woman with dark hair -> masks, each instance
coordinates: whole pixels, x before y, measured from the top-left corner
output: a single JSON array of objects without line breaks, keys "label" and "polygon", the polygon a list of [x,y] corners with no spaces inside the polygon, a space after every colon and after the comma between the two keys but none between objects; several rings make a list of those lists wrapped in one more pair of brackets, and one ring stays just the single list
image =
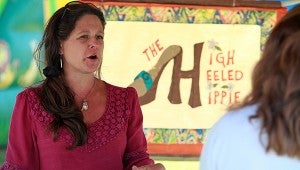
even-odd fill
[{"label": "woman with dark hair", "polygon": [[214,125],[210,132],[201,154],[200,169],[205,170],[286,170],[300,170],[300,66],[300,4],[291,10],[275,25],[265,45],[262,57],[259,61],[254,69],[252,80],[252,91],[239,106],[235,106]]},{"label": "woman with dark hair", "polygon": [[94,4],[72,1],[54,13],[46,26],[42,40],[38,47],[35,55],[38,62],[45,61],[39,65],[43,72],[45,79],[41,84],[34,87],[30,87],[18,94],[12,116],[5,162],[0,169],[57,170],[73,170],[77,169],[90,170],[99,170],[164,169],[163,165],[154,163],[147,152],[147,145],[142,126],[143,118],[136,91],[133,87],[123,88],[112,85],[100,79],[100,70],[102,61],[105,20],[102,12]]}]

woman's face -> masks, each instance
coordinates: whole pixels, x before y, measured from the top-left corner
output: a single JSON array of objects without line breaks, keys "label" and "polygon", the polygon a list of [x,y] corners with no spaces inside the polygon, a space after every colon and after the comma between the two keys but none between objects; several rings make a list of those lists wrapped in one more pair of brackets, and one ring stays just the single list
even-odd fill
[{"label": "woman's face", "polygon": [[75,28],[74,29],[66,40],[61,43],[61,48],[60,52],[63,57],[63,69],[65,74],[71,74],[75,73],[88,74],[92,73],[96,71],[100,65],[102,61],[103,50],[104,46],[103,38],[104,36],[104,32],[103,27],[99,19],[96,15],[86,14],[81,17],[75,24]]}]

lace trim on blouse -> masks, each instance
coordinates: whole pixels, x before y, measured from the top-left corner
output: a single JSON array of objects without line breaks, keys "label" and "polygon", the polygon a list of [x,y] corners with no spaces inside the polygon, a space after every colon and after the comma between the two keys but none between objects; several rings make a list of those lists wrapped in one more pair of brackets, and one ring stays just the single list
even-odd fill
[{"label": "lace trim on blouse", "polygon": [[0,167],[1,170],[9,170],[7,169],[12,170],[19,170],[23,169],[19,166],[15,164],[11,163],[7,161],[4,161],[3,165],[1,166],[3,167]]},{"label": "lace trim on blouse", "polygon": [[[123,131],[127,128],[128,122],[129,117],[131,112],[128,104],[129,102],[128,89],[116,87],[106,84],[107,94],[107,98],[105,112],[97,121],[87,125],[88,135],[88,139],[86,144],[82,146],[78,147],[81,151],[91,152],[115,139],[121,131]],[[28,98],[29,104],[32,110],[32,116],[41,123],[44,128],[54,119],[52,115],[48,114],[44,109],[41,104],[37,95],[39,88],[33,88],[33,90],[28,90]],[[67,142],[68,146],[72,144],[73,139],[71,134],[66,128],[62,128],[58,135],[58,141]]]},{"label": "lace trim on blouse", "polygon": [[143,158],[148,157],[148,155],[146,151],[146,150],[142,151],[139,151],[127,153],[125,153],[124,158],[125,161],[128,161],[132,159],[135,160],[137,158]]}]

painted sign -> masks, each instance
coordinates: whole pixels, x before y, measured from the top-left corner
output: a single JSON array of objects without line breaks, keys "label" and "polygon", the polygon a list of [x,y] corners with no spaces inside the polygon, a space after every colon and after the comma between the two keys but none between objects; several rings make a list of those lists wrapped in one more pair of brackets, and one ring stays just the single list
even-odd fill
[{"label": "painted sign", "polygon": [[191,128],[195,129],[204,128],[210,128],[213,123],[221,116],[229,105],[240,102],[249,91],[250,87],[251,72],[254,65],[260,57],[260,27],[256,25],[185,24],[181,23],[119,22],[109,21],[105,30],[105,42],[104,57],[102,67],[102,73],[103,79],[115,84],[126,86],[132,86],[137,89],[145,118],[144,125],[145,128]]}]

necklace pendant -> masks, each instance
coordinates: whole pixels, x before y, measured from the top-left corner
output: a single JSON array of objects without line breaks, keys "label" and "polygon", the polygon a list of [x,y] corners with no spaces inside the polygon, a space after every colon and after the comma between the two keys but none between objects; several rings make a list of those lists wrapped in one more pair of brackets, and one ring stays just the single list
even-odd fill
[{"label": "necklace pendant", "polygon": [[82,105],[81,111],[85,111],[88,110],[88,105],[87,100],[83,100]]}]

